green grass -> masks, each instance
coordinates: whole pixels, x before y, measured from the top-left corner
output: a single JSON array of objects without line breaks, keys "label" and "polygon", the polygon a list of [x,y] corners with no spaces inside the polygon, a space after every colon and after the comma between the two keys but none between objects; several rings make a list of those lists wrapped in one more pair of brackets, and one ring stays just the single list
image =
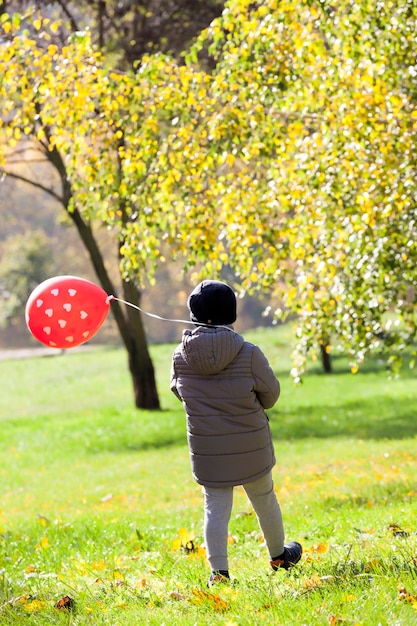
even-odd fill
[{"label": "green grass", "polygon": [[[346,359],[335,358],[335,372],[326,376],[316,366],[299,388],[289,378],[289,344],[286,327],[248,333],[265,351],[281,381],[283,395],[270,415],[277,456],[274,478],[285,521],[287,538],[302,541],[306,553],[300,565],[290,572],[270,573],[266,551],[254,516],[241,490],[237,488],[230,530],[230,567],[234,584],[209,590],[205,586],[209,572],[202,547],[202,499],[200,489],[190,477],[183,408],[170,392],[168,382],[172,346],[152,346],[163,410],[156,412],[136,411],[132,405],[132,393],[123,350],[101,349],[42,358],[0,362],[0,551],[0,624],[130,625],[134,624],[247,625],[255,624],[309,625],[407,625],[417,623],[417,582],[416,475],[417,389],[415,372],[405,369],[400,378],[390,378],[378,362],[371,362],[355,376],[349,373]],[[67,612],[53,607],[66,594],[75,600],[75,608]]]}]

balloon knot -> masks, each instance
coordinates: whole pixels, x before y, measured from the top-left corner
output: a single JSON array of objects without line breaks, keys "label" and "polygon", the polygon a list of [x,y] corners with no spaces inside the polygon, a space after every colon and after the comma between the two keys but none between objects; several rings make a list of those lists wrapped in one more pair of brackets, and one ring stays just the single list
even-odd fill
[{"label": "balloon knot", "polygon": [[114,295],[108,295],[106,299],[106,303],[107,305],[110,301],[115,299]]}]

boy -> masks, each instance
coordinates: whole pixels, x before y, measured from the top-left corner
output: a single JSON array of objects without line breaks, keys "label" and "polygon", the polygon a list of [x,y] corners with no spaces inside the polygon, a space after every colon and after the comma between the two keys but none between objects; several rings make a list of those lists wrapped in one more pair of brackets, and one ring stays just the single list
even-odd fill
[{"label": "boy", "polygon": [[264,410],[273,406],[280,395],[280,385],[261,350],[256,346],[245,341],[232,327],[236,319],[236,298],[232,289],[221,281],[205,280],[194,289],[187,301],[191,320],[196,326],[195,330],[184,330],[182,342],[174,351],[171,376],[171,389],[183,403],[187,418],[187,432],[193,477],[203,487],[204,501],[204,533],[207,556],[212,572],[207,586],[229,579],[227,547],[228,527],[232,509],[234,486],[242,485],[254,509],[270,555],[270,564],[273,570],[280,568],[289,569],[301,559],[302,547],[297,541],[284,545],[284,532],[281,511],[275,495],[271,471],[276,462],[268,418]]}]

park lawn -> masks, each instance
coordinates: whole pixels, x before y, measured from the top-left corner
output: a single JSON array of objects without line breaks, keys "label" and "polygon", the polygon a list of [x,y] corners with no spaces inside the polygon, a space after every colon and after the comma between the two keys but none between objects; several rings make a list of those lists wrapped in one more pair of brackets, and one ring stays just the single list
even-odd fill
[{"label": "park lawn", "polygon": [[[156,412],[134,410],[125,354],[121,349],[97,348],[50,357],[0,362],[0,472],[1,482],[0,519],[0,624],[101,624],[105,625],[160,624],[297,624],[407,625],[417,623],[417,479],[416,475],[417,389],[415,372],[405,368],[400,378],[391,378],[376,360],[355,375],[349,373],[346,359],[334,358],[335,373],[325,376],[316,365],[298,388],[289,378],[289,336],[286,327],[252,332],[247,337],[262,346],[281,381],[283,395],[274,409],[269,412],[277,456],[274,477],[289,540],[296,539],[304,545],[304,560],[293,571],[272,573],[255,518],[241,490],[237,488],[230,530],[230,565],[232,584],[207,590],[208,571],[202,544],[202,500],[199,486],[191,479],[182,406],[169,391],[169,369],[173,346],[152,346],[163,410]],[[66,610],[66,595],[75,602]],[[60,599],[65,608],[53,608]]]}]

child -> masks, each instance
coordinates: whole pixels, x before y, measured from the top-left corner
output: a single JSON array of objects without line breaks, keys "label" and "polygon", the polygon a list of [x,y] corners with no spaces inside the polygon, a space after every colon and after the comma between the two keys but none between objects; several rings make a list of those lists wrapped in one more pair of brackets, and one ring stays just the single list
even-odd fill
[{"label": "child", "polygon": [[270,564],[273,570],[280,568],[289,569],[301,559],[302,547],[297,541],[284,545],[284,531],[280,508],[275,495],[271,471],[275,463],[275,459],[268,418],[264,410],[273,406],[280,395],[280,385],[261,350],[246,341],[231,328],[236,319],[236,298],[232,289],[221,281],[205,280],[198,285],[189,296],[187,304],[196,329],[184,331],[182,342],[174,351],[171,376],[171,389],[183,403],[187,418],[187,431],[193,477],[202,486],[204,497],[204,533],[207,556],[212,572],[207,586],[229,579],[227,547],[229,522],[232,510],[233,487],[242,485],[256,513],[270,556]]}]

